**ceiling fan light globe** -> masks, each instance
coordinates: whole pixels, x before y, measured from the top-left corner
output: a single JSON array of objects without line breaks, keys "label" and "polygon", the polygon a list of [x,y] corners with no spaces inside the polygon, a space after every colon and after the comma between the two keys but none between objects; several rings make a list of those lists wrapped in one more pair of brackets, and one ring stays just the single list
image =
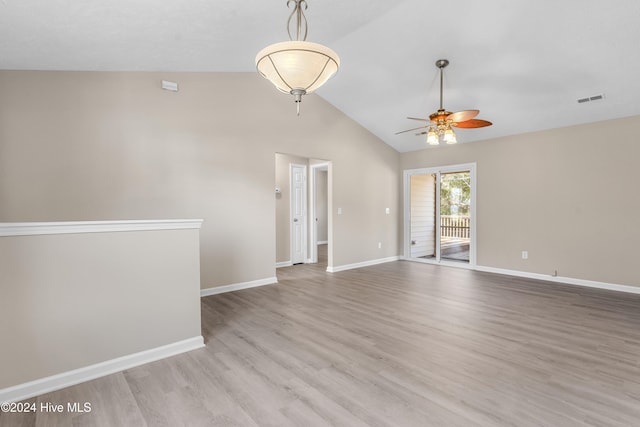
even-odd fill
[{"label": "ceiling fan light globe", "polygon": [[437,133],[433,131],[429,131],[427,134],[427,140],[426,140],[429,145],[439,145],[439,139]]},{"label": "ceiling fan light globe", "polygon": [[457,143],[457,139],[455,134],[453,130],[451,128],[447,128],[444,133],[443,140],[448,144],[453,144]]}]

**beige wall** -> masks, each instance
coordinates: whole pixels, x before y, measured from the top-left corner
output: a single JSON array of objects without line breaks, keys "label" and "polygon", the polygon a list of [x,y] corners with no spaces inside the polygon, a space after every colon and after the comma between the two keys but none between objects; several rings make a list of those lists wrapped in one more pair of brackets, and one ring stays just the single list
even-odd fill
[{"label": "beige wall", "polygon": [[[640,156],[637,133],[639,117],[399,154],[316,95],[304,97],[301,116],[297,118],[293,101],[255,73],[130,73],[1,71],[0,82],[0,222],[156,218],[205,218],[201,234],[201,267],[203,288],[268,278],[275,276],[276,242],[275,153],[292,153],[299,157],[331,160],[332,200],[329,229],[332,234],[334,265],[338,266],[398,255],[401,241],[401,169],[476,162],[478,182],[478,265],[549,274],[622,284],[639,285],[633,266],[640,230],[633,216],[640,208],[636,189],[635,162]],[[178,94],[160,90],[160,79],[176,80],[181,86]],[[521,250],[529,250],[529,260],[520,259]]]},{"label": "beige wall", "polygon": [[[203,288],[275,277],[276,246],[275,241],[274,154],[278,152],[333,161],[333,204],[344,209],[344,215],[332,217],[334,266],[398,255],[399,248],[399,154],[317,95],[304,97],[300,118],[296,116],[294,102],[255,73],[32,72],[1,71],[0,80],[0,222],[116,219],[205,218],[201,233],[201,264]],[[179,93],[160,90],[161,79],[179,82]],[[384,215],[384,207],[391,207],[392,215]],[[377,241],[383,241],[383,249],[377,249]]]},{"label": "beige wall", "polygon": [[0,389],[24,383],[201,336],[200,325],[199,229],[140,231],[0,237],[0,323],[3,327],[0,357]]},{"label": "beige wall", "polygon": [[[640,276],[635,266],[640,238],[640,224],[637,220],[640,204],[638,188],[637,163],[640,158],[640,116],[623,119],[539,132],[450,147],[441,147],[401,154],[402,169],[477,162],[477,265],[551,275],[556,270],[560,276],[640,287]],[[529,251],[529,260],[521,260],[522,250]]]}]

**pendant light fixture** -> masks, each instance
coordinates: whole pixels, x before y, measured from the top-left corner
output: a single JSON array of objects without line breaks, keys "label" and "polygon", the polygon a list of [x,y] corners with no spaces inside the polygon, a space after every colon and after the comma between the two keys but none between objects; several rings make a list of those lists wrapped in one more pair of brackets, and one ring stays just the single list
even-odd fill
[{"label": "pendant light fixture", "polygon": [[[294,2],[294,7],[287,22],[287,28],[290,40],[270,45],[260,51],[256,57],[256,66],[259,73],[264,77],[272,82],[278,90],[293,95],[297,108],[297,114],[299,114],[302,96],[311,93],[321,86],[338,71],[340,63],[339,58],[335,52],[329,48],[319,44],[306,41],[308,31],[306,18],[303,11],[308,8],[306,0],[287,0],[287,6]],[[295,15],[295,40],[292,35],[291,25]]]}]

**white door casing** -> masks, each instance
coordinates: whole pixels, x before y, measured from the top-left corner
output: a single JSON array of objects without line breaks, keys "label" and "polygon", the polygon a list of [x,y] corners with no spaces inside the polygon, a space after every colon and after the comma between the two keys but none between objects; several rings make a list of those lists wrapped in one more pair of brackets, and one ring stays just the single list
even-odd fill
[{"label": "white door casing", "polygon": [[291,213],[290,217],[291,221],[291,243],[290,247],[292,264],[304,263],[306,259],[307,245],[307,217],[306,213],[307,199],[307,165],[290,164],[291,192],[291,198],[290,203],[291,209]]},{"label": "white door casing", "polygon": [[[318,252],[317,248],[318,242],[318,224],[317,220],[319,215],[318,208],[317,176],[319,171],[324,171],[328,173],[328,163],[321,163],[317,164],[310,165],[310,205],[309,220],[311,225],[310,230],[311,238],[309,263],[318,263]],[[328,187],[327,192],[324,206],[328,206]],[[323,214],[327,217],[327,211]]]}]

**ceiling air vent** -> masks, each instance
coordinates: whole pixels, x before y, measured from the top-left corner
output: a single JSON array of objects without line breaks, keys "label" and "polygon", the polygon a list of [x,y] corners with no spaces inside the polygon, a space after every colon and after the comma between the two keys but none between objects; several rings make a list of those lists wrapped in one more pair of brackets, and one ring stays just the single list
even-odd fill
[{"label": "ceiling air vent", "polygon": [[599,94],[579,99],[576,101],[580,104],[595,101],[600,101],[604,99],[605,98],[604,94]]}]

